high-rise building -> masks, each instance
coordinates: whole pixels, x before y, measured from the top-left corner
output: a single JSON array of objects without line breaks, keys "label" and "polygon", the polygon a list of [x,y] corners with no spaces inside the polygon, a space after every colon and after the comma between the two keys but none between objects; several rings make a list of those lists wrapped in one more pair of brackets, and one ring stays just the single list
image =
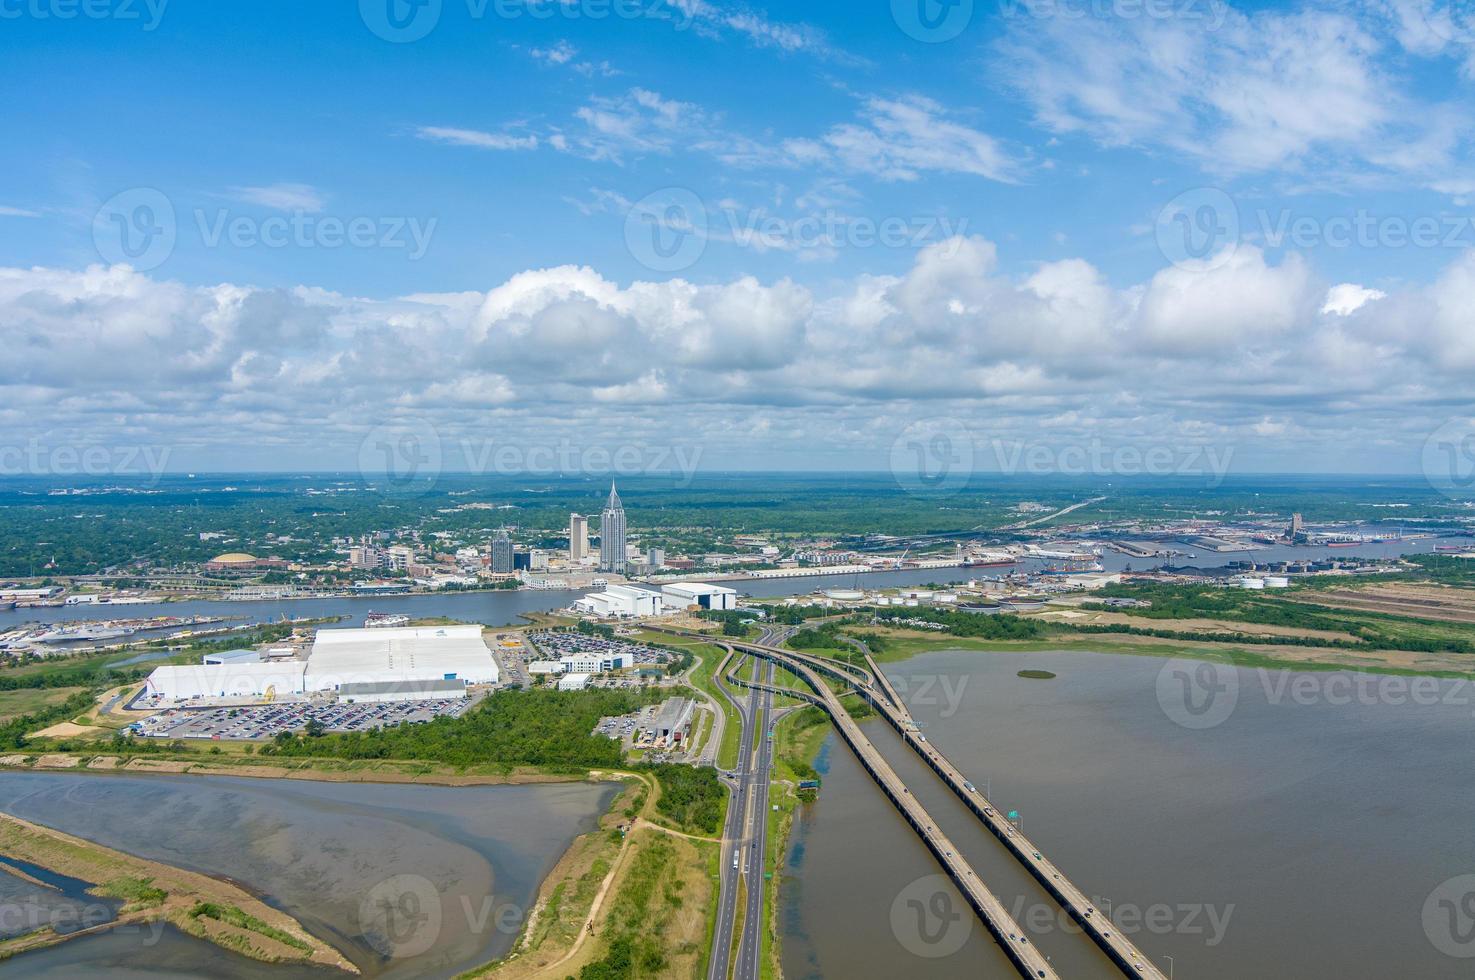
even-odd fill
[{"label": "high-rise building", "polygon": [[570,516],[569,533],[569,559],[573,562],[580,562],[589,555],[588,517],[573,512]]},{"label": "high-rise building", "polygon": [[509,574],[513,572],[513,547],[508,533],[505,529],[498,532],[492,543],[491,550],[491,570],[493,574]]},{"label": "high-rise building", "polygon": [[650,548],[647,554],[647,564],[654,570],[663,567],[665,563],[665,554],[663,548]]},{"label": "high-rise building", "polygon": [[1299,538],[1305,536],[1303,515],[1298,512],[1292,513],[1290,524],[1286,534],[1286,539],[1293,542]]},{"label": "high-rise building", "polygon": [[612,481],[609,497],[601,518],[600,571],[624,574],[627,567],[626,544],[626,517],[622,504]]}]

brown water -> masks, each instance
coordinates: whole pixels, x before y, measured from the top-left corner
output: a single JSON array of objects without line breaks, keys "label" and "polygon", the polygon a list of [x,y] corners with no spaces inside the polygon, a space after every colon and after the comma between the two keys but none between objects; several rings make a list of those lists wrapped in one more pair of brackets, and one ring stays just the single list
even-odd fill
[{"label": "brown water", "polygon": [[[576,835],[591,830],[618,790],[609,784],[565,783],[520,786],[444,787],[199,777],[10,773],[0,776],[0,810],[143,857],[231,879],[301,920],[309,930],[337,946],[370,977],[446,977],[504,954],[511,948],[541,882]],[[180,933],[132,929],[125,933],[79,939],[56,948],[15,958],[3,965],[6,976],[123,976],[129,968],[155,975],[198,977],[314,974],[262,967]]]},{"label": "brown water", "polygon": [[[1159,696],[1177,664],[1155,658],[1073,652],[1017,654],[957,652],[925,655],[888,668],[932,741],[1003,809],[1020,811],[1027,833],[1078,883],[1158,965],[1180,977],[1231,980],[1247,977],[1471,977],[1475,943],[1475,884],[1449,880],[1475,872],[1472,691],[1463,682],[1447,681],[1416,694],[1399,678],[1365,689],[1350,687],[1351,674],[1226,670],[1237,686],[1228,715],[1185,715]],[[832,740],[821,800],[807,810],[791,847],[781,912],[785,970],[789,977],[1013,976],[978,925],[955,954],[936,920],[927,929],[914,924],[933,888],[906,885],[938,870],[845,750]],[[871,736],[1065,977],[1107,977],[1120,975],[882,722],[866,723]],[[1055,680],[1023,680],[1016,672],[1033,666],[1056,672]]]}]

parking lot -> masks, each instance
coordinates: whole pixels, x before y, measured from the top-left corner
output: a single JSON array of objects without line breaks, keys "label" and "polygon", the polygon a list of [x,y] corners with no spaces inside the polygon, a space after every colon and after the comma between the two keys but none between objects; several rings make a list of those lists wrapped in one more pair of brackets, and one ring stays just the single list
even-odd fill
[{"label": "parking lot", "polygon": [[240,740],[270,739],[283,732],[301,731],[314,719],[330,732],[364,731],[406,723],[423,723],[439,716],[457,717],[465,712],[473,702],[467,698],[382,703],[293,702],[269,705],[194,709],[171,709],[134,724],[133,730],[142,737],[181,739]]},{"label": "parking lot", "polygon": [[613,640],[572,631],[542,631],[528,634],[528,638],[547,659],[559,659],[569,656],[597,656],[602,658],[620,654],[631,655],[635,666],[658,666],[669,662],[672,658],[669,652],[638,643],[617,639]]}]

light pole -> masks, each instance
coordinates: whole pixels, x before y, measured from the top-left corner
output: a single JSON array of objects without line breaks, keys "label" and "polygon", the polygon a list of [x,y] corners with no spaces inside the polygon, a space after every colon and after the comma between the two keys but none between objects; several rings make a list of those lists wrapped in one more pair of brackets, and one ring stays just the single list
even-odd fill
[{"label": "light pole", "polygon": [[1164,958],[1168,961],[1169,967],[1169,980],[1172,980],[1173,976],[1173,971],[1174,965],[1172,956],[1164,954]]}]

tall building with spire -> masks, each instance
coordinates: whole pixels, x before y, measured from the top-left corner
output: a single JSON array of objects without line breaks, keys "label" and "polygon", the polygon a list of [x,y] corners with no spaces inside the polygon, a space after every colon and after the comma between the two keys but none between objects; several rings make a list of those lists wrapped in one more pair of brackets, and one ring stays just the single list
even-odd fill
[{"label": "tall building with spire", "polygon": [[602,513],[599,568],[601,571],[624,574],[626,570],[626,521],[625,512],[612,480],[609,497],[605,508]]}]

